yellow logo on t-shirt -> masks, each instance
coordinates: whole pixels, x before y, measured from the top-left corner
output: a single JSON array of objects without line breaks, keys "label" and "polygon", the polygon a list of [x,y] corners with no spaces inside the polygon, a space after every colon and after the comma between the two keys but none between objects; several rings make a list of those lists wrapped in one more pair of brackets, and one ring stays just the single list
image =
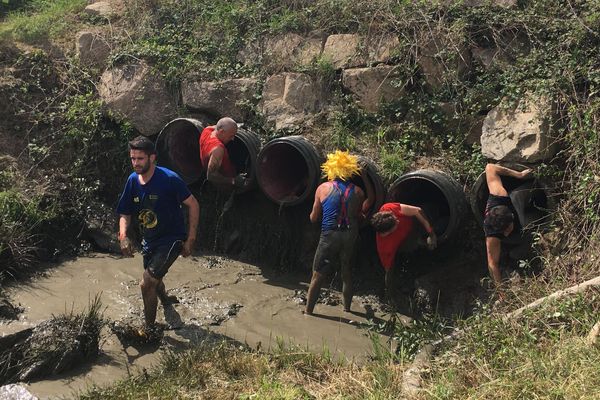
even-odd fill
[{"label": "yellow logo on t-shirt", "polygon": [[158,223],[157,215],[151,210],[147,209],[141,210],[138,217],[140,225],[146,229],[150,229],[156,227]]}]

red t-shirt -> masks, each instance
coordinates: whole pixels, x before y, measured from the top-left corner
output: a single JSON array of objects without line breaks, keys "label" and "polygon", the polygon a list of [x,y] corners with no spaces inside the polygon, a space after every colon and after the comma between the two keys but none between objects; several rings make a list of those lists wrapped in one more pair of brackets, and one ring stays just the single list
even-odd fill
[{"label": "red t-shirt", "polygon": [[200,157],[202,165],[205,170],[207,169],[211,153],[215,148],[220,147],[224,148],[224,153],[219,171],[223,176],[230,177],[235,177],[236,173],[236,170],[229,158],[228,152],[223,143],[218,138],[211,136],[216,127],[210,126],[203,129],[199,139],[200,151]]},{"label": "red t-shirt", "polygon": [[413,223],[413,218],[403,215],[401,211],[401,203],[385,203],[378,211],[390,211],[395,215],[399,222],[394,231],[384,236],[378,233],[376,235],[376,241],[379,257],[382,265],[386,271],[392,268],[397,250],[402,245],[409,235],[412,229]]}]

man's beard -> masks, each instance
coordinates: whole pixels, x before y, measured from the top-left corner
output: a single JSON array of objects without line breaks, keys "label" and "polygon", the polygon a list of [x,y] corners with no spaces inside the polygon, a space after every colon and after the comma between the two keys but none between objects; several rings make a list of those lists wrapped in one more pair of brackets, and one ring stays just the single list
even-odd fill
[{"label": "man's beard", "polygon": [[142,175],[146,173],[150,168],[150,163],[148,163],[140,167],[137,167],[139,168],[139,172],[136,168],[135,172],[140,175]]}]

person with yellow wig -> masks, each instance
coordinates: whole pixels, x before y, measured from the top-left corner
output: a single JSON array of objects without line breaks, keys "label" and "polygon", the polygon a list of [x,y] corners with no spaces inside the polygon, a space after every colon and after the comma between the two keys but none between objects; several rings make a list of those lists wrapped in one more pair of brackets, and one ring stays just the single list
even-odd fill
[{"label": "person with yellow wig", "polygon": [[339,263],[343,285],[343,305],[345,311],[350,311],[352,298],[352,279],[351,275],[355,246],[358,237],[359,219],[362,215],[366,214],[370,206],[370,199],[366,199],[362,189],[353,184],[350,179],[361,172],[357,157],[346,152],[338,150],[328,155],[321,168],[328,181],[323,183],[317,188],[310,217],[311,223],[316,223],[321,215],[321,235],[313,262],[313,272],[307,295],[307,302],[304,314],[312,315],[324,279],[332,275]]}]

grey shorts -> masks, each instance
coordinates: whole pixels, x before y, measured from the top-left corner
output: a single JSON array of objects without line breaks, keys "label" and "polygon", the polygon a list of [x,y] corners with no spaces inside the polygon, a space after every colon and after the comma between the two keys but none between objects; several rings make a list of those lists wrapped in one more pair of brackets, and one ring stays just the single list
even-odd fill
[{"label": "grey shorts", "polygon": [[346,268],[350,268],[354,258],[356,241],[358,236],[358,231],[354,229],[350,230],[334,230],[322,232],[320,238],[313,262],[313,271],[325,274],[331,274],[340,266]]},{"label": "grey shorts", "polygon": [[156,279],[160,279],[165,276],[171,266],[180,254],[183,248],[183,240],[175,240],[172,244],[162,245],[147,251],[143,254],[143,261],[144,269],[148,271],[150,275]]}]

